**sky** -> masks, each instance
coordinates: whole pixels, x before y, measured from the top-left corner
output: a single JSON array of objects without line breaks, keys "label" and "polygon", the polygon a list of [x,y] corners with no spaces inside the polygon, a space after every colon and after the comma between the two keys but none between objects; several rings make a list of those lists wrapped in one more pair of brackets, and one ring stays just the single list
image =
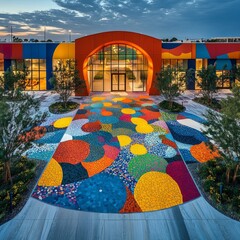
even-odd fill
[{"label": "sky", "polygon": [[44,30],[46,34],[46,39],[51,39],[55,41],[69,41],[84,36],[100,32],[121,30],[141,33],[161,39],[176,37],[181,40],[190,39],[196,39],[218,37],[235,37],[240,36],[240,0],[0,0],[0,41],[9,41],[11,29],[14,36],[23,38],[44,40]]}]

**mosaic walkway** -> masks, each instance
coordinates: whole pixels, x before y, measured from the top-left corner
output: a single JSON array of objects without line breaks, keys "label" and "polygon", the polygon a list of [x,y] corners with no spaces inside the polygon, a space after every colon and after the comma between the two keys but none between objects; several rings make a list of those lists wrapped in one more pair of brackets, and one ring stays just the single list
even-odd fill
[{"label": "mosaic walkway", "polygon": [[204,120],[198,116],[185,112],[178,114],[170,114],[159,110],[156,104],[147,96],[138,96],[134,98],[126,97],[105,96],[86,98],[75,115],[69,114],[58,119],[51,118],[41,126],[41,133],[36,140],[36,146],[27,153],[28,157],[50,161],[31,196],[46,203],[67,208],[85,211],[98,212],[119,213],[140,212],[164,209],[181,204],[199,197],[200,195],[184,163],[199,161],[204,162],[213,158],[217,154],[211,152],[205,145],[206,139],[199,131]]}]

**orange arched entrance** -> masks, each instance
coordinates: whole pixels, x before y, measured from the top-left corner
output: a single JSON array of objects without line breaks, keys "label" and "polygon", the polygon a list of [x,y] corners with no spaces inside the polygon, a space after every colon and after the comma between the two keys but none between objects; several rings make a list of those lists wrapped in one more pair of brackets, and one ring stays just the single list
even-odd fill
[{"label": "orange arched entrance", "polygon": [[[153,82],[157,72],[161,69],[161,40],[152,37],[137,33],[121,31],[110,32],[100,33],[80,38],[75,41],[75,57],[77,64],[77,68],[80,74],[80,78],[85,79],[86,85],[87,86],[84,95],[89,95],[90,89],[88,81],[87,70],[87,63],[88,59],[92,54],[96,52],[104,46],[117,43],[121,43],[129,45],[137,49],[145,55],[148,60],[148,71],[147,88],[147,92],[151,95],[157,94],[158,92],[154,86]],[[81,91],[76,91],[76,95],[82,95]]]}]

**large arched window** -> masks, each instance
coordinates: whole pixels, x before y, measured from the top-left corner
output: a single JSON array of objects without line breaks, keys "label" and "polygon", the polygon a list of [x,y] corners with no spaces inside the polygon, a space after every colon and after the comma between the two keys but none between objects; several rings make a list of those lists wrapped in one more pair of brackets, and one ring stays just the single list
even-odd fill
[{"label": "large arched window", "polygon": [[97,52],[90,56],[88,62],[88,78],[90,86],[91,91],[146,91],[146,84],[148,73],[148,62],[146,57],[138,50],[128,45],[122,44],[112,44],[104,47]]}]

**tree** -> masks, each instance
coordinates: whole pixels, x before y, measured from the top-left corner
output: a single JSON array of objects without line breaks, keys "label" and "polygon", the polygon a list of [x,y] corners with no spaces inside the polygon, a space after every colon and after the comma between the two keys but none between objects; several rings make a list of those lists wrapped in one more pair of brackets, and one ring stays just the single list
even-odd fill
[{"label": "tree", "polygon": [[221,112],[230,118],[237,119],[239,119],[240,121],[240,85],[234,84],[232,90],[233,96],[229,96],[221,101],[221,108],[222,106]]},{"label": "tree", "polygon": [[232,170],[233,168],[232,182],[235,183],[237,178],[240,165],[240,103],[240,87],[235,86],[233,90],[233,96],[221,101],[222,110],[222,114],[209,110],[206,115],[207,120],[205,133],[211,141],[207,144],[213,149],[213,142],[218,146],[219,152],[221,156],[219,160],[219,164],[224,164],[226,167],[226,183],[229,184]]},{"label": "tree", "polygon": [[197,81],[197,85],[201,88],[203,95],[204,99],[205,97],[209,103],[211,103],[214,95],[217,91],[217,82],[219,78],[218,77],[216,73],[216,69],[215,66],[211,65],[208,65],[207,68],[203,68],[203,69],[198,71],[197,76],[200,77],[200,81]]},{"label": "tree", "polygon": [[170,42],[174,42],[178,40],[176,37],[174,37],[170,39]]},{"label": "tree", "polygon": [[65,63],[64,65],[63,61],[59,61],[58,65],[56,65],[53,73],[53,77],[49,80],[52,85],[54,86],[54,90],[60,95],[60,99],[63,103],[64,108],[68,107],[67,106],[67,103],[70,97],[77,88],[84,88],[85,84],[84,80],[81,80],[79,76],[79,72],[75,69],[75,62],[70,60]]},{"label": "tree", "polygon": [[184,91],[185,84],[186,80],[186,73],[181,72],[181,70],[176,68],[172,68],[171,66],[167,66],[166,68],[162,68],[160,72],[157,75],[156,82],[156,86],[158,90],[159,88],[160,93],[164,96],[167,101],[169,101],[170,108],[172,108],[173,101],[176,97],[180,95],[180,93]]},{"label": "tree", "polygon": [[4,165],[4,181],[6,184],[9,180],[12,185],[11,168],[11,164],[18,160],[21,156],[29,147],[34,139],[35,132],[33,131],[29,132],[31,128],[35,126],[44,120],[46,116],[46,113],[39,112],[40,104],[39,100],[34,99],[34,97],[27,94],[21,94],[21,100],[17,101],[8,102],[2,101],[0,103],[1,112],[0,117],[0,161],[2,161]]},{"label": "tree", "polygon": [[229,76],[230,74],[229,78],[231,82],[232,83],[236,81],[237,79],[240,83],[240,66],[238,66],[234,65],[230,71]]},{"label": "tree", "polygon": [[22,42],[23,40],[21,38],[14,36],[13,37],[13,42]]},{"label": "tree", "polygon": [[6,95],[11,99],[18,96],[19,95],[21,90],[25,90],[26,88],[27,83],[26,78],[29,73],[28,68],[27,68],[24,63],[23,66],[22,70],[18,70],[14,71],[12,67],[8,68],[7,71],[5,71],[2,77],[0,75],[0,82],[1,94]]}]

